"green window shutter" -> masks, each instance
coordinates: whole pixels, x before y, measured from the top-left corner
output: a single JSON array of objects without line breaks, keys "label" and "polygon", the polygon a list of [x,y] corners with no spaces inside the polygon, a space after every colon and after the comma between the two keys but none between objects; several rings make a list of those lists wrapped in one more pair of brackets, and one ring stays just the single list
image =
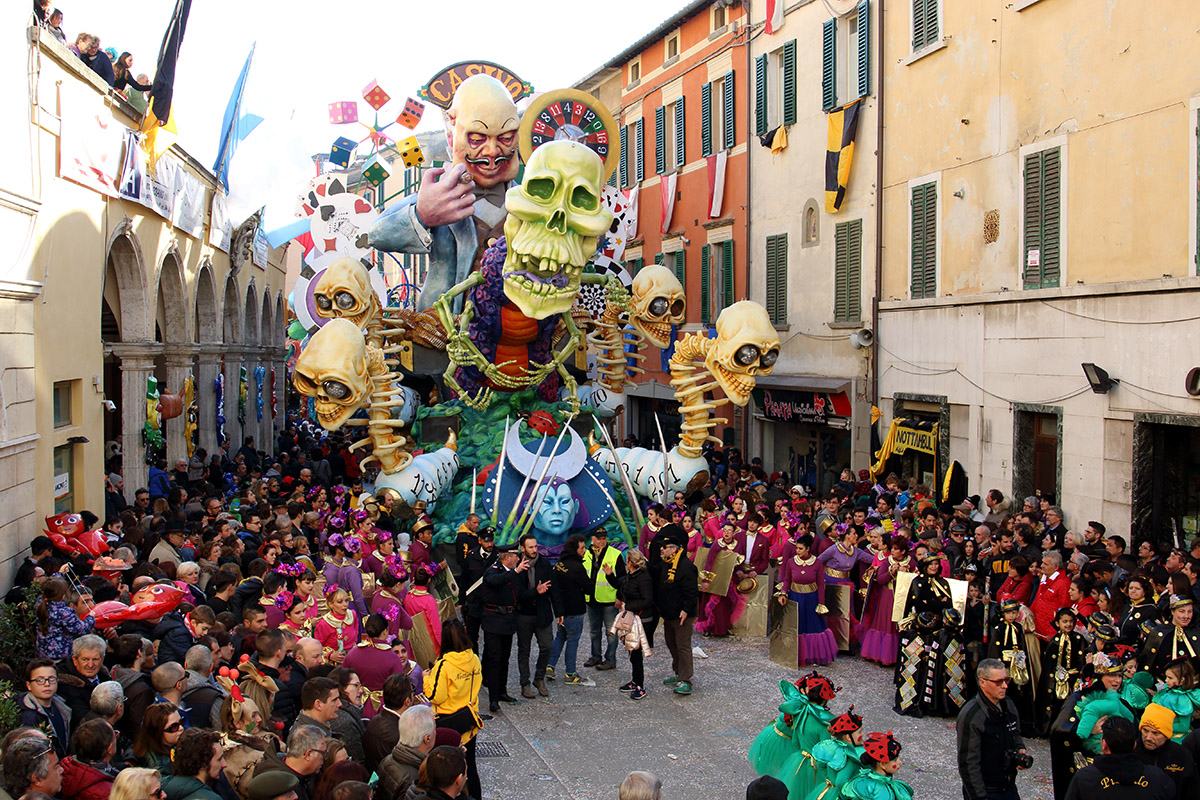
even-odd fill
[{"label": "green window shutter", "polygon": [[686,280],[686,250],[680,250],[675,252],[674,257],[674,272],[676,277],[684,288],[686,294],[687,281]]},{"label": "green window shutter", "polygon": [[912,188],[912,252],[911,295],[913,299],[932,298],[936,296],[936,226],[937,208],[936,183],[929,183]]},{"label": "green window shutter", "polygon": [[[1061,148],[1053,148],[1028,155],[1025,159],[1024,190],[1025,199],[1023,285],[1027,289],[1059,287],[1061,278]],[[1030,252],[1038,251],[1037,266],[1030,265]]]},{"label": "green window shutter", "polygon": [[731,306],[734,302],[734,244],[733,240],[728,240],[722,244],[723,258],[723,293],[724,297],[723,308]]},{"label": "green window shutter", "polygon": [[724,133],[723,149],[732,149],[736,144],[735,127],[736,111],[735,100],[735,72],[731,70],[726,73],[723,83],[724,93],[723,109],[724,113]]},{"label": "green window shutter", "polygon": [[644,265],[644,259],[640,257],[632,260],[633,272],[635,275],[641,270]]},{"label": "green window shutter", "polygon": [[653,263],[657,265],[664,265],[665,257],[663,253],[657,253],[653,259]]},{"label": "green window shutter", "polygon": [[851,322],[860,320],[862,316],[861,303],[862,245],[862,219],[851,221],[848,233],[848,267],[846,277],[847,315],[846,320]]},{"label": "green window shutter", "polygon": [[939,40],[940,32],[938,18],[939,0],[913,0],[912,4],[913,44],[913,50],[916,51]]},{"label": "green window shutter", "polygon": [[775,312],[777,288],[776,276],[777,262],[776,249],[778,237],[774,236],[768,236],[765,241],[765,307],[772,321],[775,321]]},{"label": "green window shutter", "polygon": [[701,281],[700,304],[700,322],[708,324],[711,319],[710,305],[711,301],[710,280],[711,282],[710,254],[711,246],[707,244],[701,246]]},{"label": "green window shutter", "polygon": [[848,233],[849,223],[838,223],[835,230],[835,280],[834,303],[834,322],[841,322],[848,319],[848,286],[847,275],[849,268],[849,238]]},{"label": "green window shutter", "polygon": [[[836,81],[836,36],[837,26],[835,18],[823,22],[822,41],[822,109],[827,112],[833,109],[837,104],[835,81]],[[923,0],[914,0],[915,4]]]},{"label": "green window shutter", "polygon": [[1042,152],[1035,152],[1027,155],[1024,160],[1024,222],[1022,255],[1023,286],[1027,289],[1035,289],[1041,286],[1041,268],[1030,266],[1030,252],[1037,251],[1039,260],[1042,249]]},{"label": "green window shutter", "polygon": [[620,149],[619,170],[620,174],[620,186],[623,188],[629,186],[628,153],[628,125],[623,125],[619,127]]},{"label": "green window shutter", "polygon": [[942,0],[925,0],[925,20],[926,44],[931,44],[937,42],[940,37],[940,33],[938,17],[939,5]]},{"label": "green window shutter", "polygon": [[713,154],[712,139],[712,85],[711,82],[702,85],[701,94],[701,154],[703,158]]},{"label": "green window shutter", "polygon": [[914,52],[920,49],[924,46],[926,40],[925,25],[925,8],[926,0],[912,0],[912,48]]},{"label": "green window shutter", "polygon": [[666,142],[665,119],[665,106],[658,106],[655,111],[655,156],[656,174],[662,174],[666,169]]},{"label": "green window shutter", "polygon": [[862,0],[857,6],[857,53],[858,71],[857,90],[859,98],[870,94],[870,15],[869,0]]},{"label": "green window shutter", "polygon": [[755,59],[755,135],[761,136],[767,132],[768,128],[767,99],[767,70],[768,54],[762,54]]},{"label": "green window shutter", "polygon": [[924,210],[925,217],[924,222],[924,252],[923,256],[924,270],[923,276],[924,284],[924,297],[933,298],[937,296],[937,234],[938,200],[936,188],[936,183],[926,184]]},{"label": "green window shutter", "polygon": [[685,137],[686,128],[685,125],[685,107],[684,102],[685,98],[681,97],[676,101],[675,120],[675,166],[681,170],[686,164]]},{"label": "green window shutter", "polygon": [[782,91],[783,111],[782,122],[786,125],[794,124],[797,119],[797,41],[793,39],[785,43],[783,50],[783,62]]},{"label": "green window shutter", "polygon": [[644,119],[638,119],[635,128],[635,180],[639,183],[643,181],[645,177],[644,162]]},{"label": "green window shutter", "polygon": [[787,234],[767,237],[766,246],[766,307],[773,325],[787,325]]}]

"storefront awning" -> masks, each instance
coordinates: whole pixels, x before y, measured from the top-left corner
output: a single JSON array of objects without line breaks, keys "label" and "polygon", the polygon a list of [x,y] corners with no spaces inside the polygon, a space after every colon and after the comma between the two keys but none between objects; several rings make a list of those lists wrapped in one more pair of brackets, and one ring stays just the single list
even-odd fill
[{"label": "storefront awning", "polygon": [[757,386],[765,388],[773,388],[835,393],[849,390],[852,383],[851,379],[824,376],[787,374],[774,374],[766,376],[758,376],[757,381]]},{"label": "storefront awning", "polygon": [[644,382],[634,383],[626,386],[626,392],[628,395],[642,398],[654,399],[675,400],[674,392],[670,385],[653,381],[646,381]]}]

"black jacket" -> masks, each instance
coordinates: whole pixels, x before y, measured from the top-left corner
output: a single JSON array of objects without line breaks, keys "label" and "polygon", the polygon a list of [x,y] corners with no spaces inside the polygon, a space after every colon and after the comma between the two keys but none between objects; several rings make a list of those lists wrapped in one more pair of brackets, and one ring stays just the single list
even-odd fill
[{"label": "black jacket", "polygon": [[290,729],[301,710],[301,690],[308,677],[307,669],[291,656],[287,656],[280,664],[279,671],[279,676],[276,680],[280,690],[276,695],[273,708],[274,716],[283,720],[285,725],[285,729]]},{"label": "black jacket", "polygon": [[237,587],[234,594],[229,603],[229,610],[237,616],[240,624],[243,609],[247,605],[257,603],[261,600],[263,592],[263,580],[258,577],[252,577],[243,580]]},{"label": "black jacket", "polygon": [[378,772],[378,766],[392,750],[398,742],[398,714],[385,709],[379,712],[367,723],[362,742],[365,758],[365,765],[370,773]]},{"label": "black jacket", "polygon": [[[545,627],[551,625],[556,617],[560,615],[558,609],[561,604],[553,587],[552,576],[553,568],[548,558],[539,556],[530,569],[521,573],[518,583],[518,596],[517,613],[524,616],[537,616],[536,627]],[[551,582],[551,587],[547,592],[539,594],[536,590],[536,585],[542,582]],[[533,587],[530,587],[529,573],[533,573]]]},{"label": "black jacket", "polygon": [[670,580],[670,567],[668,563],[661,561],[653,568],[653,604],[665,621],[677,621],[682,610],[690,617],[696,617],[699,597],[698,586],[698,570],[685,551],[679,558],[674,577]]},{"label": "black jacket", "polygon": [[1067,789],[1065,800],[1152,800],[1174,800],[1176,788],[1161,769],[1143,764],[1133,753],[1117,755],[1099,755],[1092,764],[1076,773]]},{"label": "black jacket", "polygon": [[58,678],[58,694],[67,704],[71,711],[71,726],[72,732],[83,720],[90,710],[90,698],[93,690],[99,683],[111,680],[108,671],[102,667],[96,677],[90,681],[79,674],[71,658],[67,657],[57,662]]},{"label": "black jacket", "polygon": [[501,564],[497,563],[491,566],[484,575],[484,584],[476,591],[484,593],[481,626],[484,631],[489,633],[513,635],[517,632],[516,608],[520,591],[525,578],[524,572],[518,573],[516,569],[506,570]]},{"label": "black jacket", "polygon": [[553,568],[552,579],[560,602],[559,613],[563,616],[577,616],[585,614],[587,610],[586,596],[592,587],[591,581],[583,566],[581,558],[564,554]]},{"label": "black jacket", "polygon": [[1011,699],[1005,698],[999,706],[989,703],[982,694],[977,694],[960,710],[956,725],[959,775],[962,780],[965,800],[983,800],[990,793],[1001,792],[1015,785],[1015,768],[1010,768],[1007,753],[1024,748],[1016,706]]},{"label": "black jacket", "polygon": [[466,607],[466,613],[474,618],[482,616],[485,589],[482,585],[469,594],[466,593],[485,573],[495,563],[496,553],[494,549],[489,553],[485,555],[481,547],[477,546],[470,551],[465,559],[462,575],[459,581],[460,593],[459,604]]},{"label": "black jacket", "polygon": [[182,665],[187,650],[196,644],[197,640],[188,630],[182,615],[178,611],[173,611],[163,617],[156,628],[151,638],[159,642],[157,663],[175,662]]},{"label": "black jacket", "polygon": [[[653,618],[655,609],[653,596],[654,588],[653,579],[647,566],[635,572],[627,572],[617,580],[614,571],[614,582],[618,591],[618,597],[625,605],[625,609],[644,618]],[[681,562],[687,558],[685,553],[681,558]]]},{"label": "black jacket", "polygon": [[1194,759],[1188,750],[1180,744],[1169,740],[1162,747],[1149,751],[1140,740],[1135,748],[1134,753],[1143,764],[1159,768],[1172,780],[1176,789],[1175,797],[1180,799],[1200,797],[1200,791]]}]

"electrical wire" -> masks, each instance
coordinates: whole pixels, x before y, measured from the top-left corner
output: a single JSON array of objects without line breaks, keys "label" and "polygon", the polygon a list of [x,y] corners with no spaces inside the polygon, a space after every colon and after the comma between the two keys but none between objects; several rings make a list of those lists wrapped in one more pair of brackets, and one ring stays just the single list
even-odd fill
[{"label": "electrical wire", "polygon": [[1157,395],[1174,399],[1188,400],[1195,399],[1189,396],[1184,396],[1160,391],[1132,383],[1124,379],[1121,379],[1117,381],[1117,386],[1127,387],[1131,387]]},{"label": "electrical wire", "polygon": [[1160,409],[1171,412],[1177,413],[1177,410],[1164,405],[1134,390],[1134,385],[1119,380],[1118,386],[1128,389],[1130,392],[1144,401]]},{"label": "electrical wire", "polygon": [[1127,325],[1158,325],[1179,323],[1200,320],[1200,315],[1167,320],[1115,320],[1089,316],[1052,305],[1047,300],[1039,300],[1038,302],[1054,310],[1070,316],[1108,324]]}]

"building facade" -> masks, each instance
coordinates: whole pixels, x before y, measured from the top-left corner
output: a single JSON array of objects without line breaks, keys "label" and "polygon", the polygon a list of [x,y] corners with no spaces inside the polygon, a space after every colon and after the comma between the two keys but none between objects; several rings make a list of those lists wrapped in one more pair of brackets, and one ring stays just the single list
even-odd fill
[{"label": "building facade", "polygon": [[[105,518],[106,449],[120,441],[126,500],[148,483],[143,432],[146,425],[148,378],[157,378],[159,391],[180,394],[189,375],[195,380],[197,444],[211,454],[218,450],[216,377],[225,376],[225,434],[235,452],[245,436],[254,436],[259,449],[273,450],[276,429],[283,424],[286,371],[283,251],[270,251],[253,218],[231,232],[228,243],[214,244],[212,211],[216,184],[212,173],[175,145],[169,157],[189,195],[189,225],[176,224],[139,203],[119,198],[110,181],[121,174],[126,133],[139,125],[138,113],[56,40],[28,25],[28,12],[10,8],[6,56],[14,75],[36,64],[31,81],[9,82],[7,107],[27,110],[26,120],[4,129],[10,157],[0,180],[0,214],[11,241],[23,243],[0,277],[0,500],[0,583],[5,583],[47,514],[88,509]],[[162,429],[167,462],[188,456],[184,414],[164,422]],[[247,397],[240,410],[238,392],[245,369]]]},{"label": "building facade", "polygon": [[[870,411],[874,398],[869,340],[875,294],[878,104],[876,94],[877,2],[842,3],[843,13],[829,4],[812,0],[790,4],[780,26],[767,33],[765,3],[751,6],[753,91],[750,113],[750,298],[764,305],[771,315],[784,345],[772,375],[761,377],[752,396],[750,450],[762,458],[765,472],[785,471],[799,482],[825,490],[835,483],[842,468],[866,463],[870,455]],[[850,113],[857,126],[852,154],[838,150],[838,159],[850,159],[842,200],[831,207],[826,200],[826,168],[830,125],[841,126]]]},{"label": "building facade", "polygon": [[891,459],[885,468],[937,484],[952,460],[962,463],[974,494],[997,488],[1019,501],[1037,490],[1052,495],[1065,510],[1067,527],[1081,531],[1090,518],[1104,521],[1110,532],[1165,541],[1196,530],[1200,501],[1200,389],[1196,388],[1197,226],[1197,131],[1200,127],[1200,60],[1190,37],[1200,23],[1200,6],[1181,0],[1156,4],[1152,15],[1137,3],[1110,3],[1101,11],[1086,0],[941,1],[889,8],[884,59],[883,268],[878,329],[883,425],[897,418],[935,433],[936,446]]}]

